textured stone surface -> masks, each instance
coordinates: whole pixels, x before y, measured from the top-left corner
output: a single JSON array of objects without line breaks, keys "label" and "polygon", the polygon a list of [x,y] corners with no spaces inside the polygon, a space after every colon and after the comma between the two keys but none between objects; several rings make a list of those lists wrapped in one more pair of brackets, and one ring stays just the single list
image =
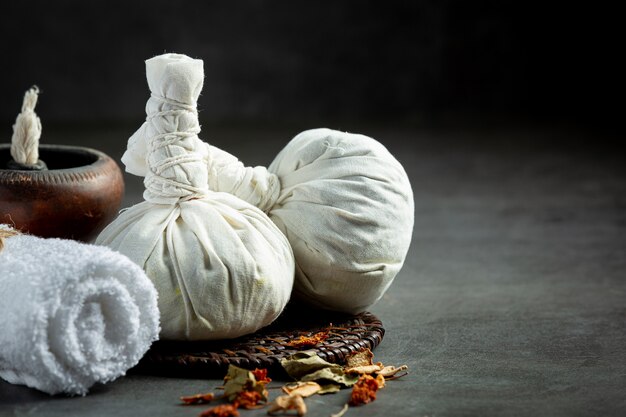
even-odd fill
[{"label": "textured stone surface", "polygon": [[[416,205],[414,239],[406,265],[383,300],[371,310],[383,320],[388,333],[374,354],[386,364],[409,364],[411,373],[403,379],[389,382],[376,401],[346,415],[441,416],[486,415],[538,415],[567,416],[626,415],[626,220],[626,156],[598,135],[541,130],[453,131],[359,128],[382,141],[405,165],[412,181]],[[184,408],[177,405],[178,396],[215,389],[222,381],[163,378],[134,374],[95,389],[85,398],[52,398],[32,390],[0,382],[0,415],[83,416],[197,416],[203,407]],[[267,163],[284,142],[307,125],[292,129],[242,129],[205,127],[202,137],[239,155],[249,164]],[[85,132],[50,132],[50,142],[81,143],[100,148],[119,158],[130,129]],[[309,416],[327,416],[339,410],[350,394],[346,392],[308,399]],[[128,177],[126,204],[141,199],[141,180]],[[264,410],[242,412],[242,416],[263,416]]]}]

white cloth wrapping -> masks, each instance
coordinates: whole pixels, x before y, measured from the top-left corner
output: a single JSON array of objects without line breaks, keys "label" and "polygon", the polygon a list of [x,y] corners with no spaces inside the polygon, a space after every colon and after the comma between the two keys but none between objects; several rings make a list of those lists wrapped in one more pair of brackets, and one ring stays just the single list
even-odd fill
[{"label": "white cloth wrapping", "polygon": [[146,61],[147,80],[152,94],[146,106],[147,121],[129,140],[128,149],[122,159],[128,172],[145,177],[145,201],[126,210],[100,234],[96,242],[113,248],[126,255],[144,269],[157,288],[161,313],[162,339],[199,340],[233,338],[249,333],[269,324],[280,314],[290,297],[294,278],[294,263],[293,254],[287,239],[261,210],[230,194],[213,192],[208,187],[207,147],[196,135],[200,131],[196,110],[196,102],[203,83],[202,61],[175,54],[165,54]]},{"label": "white cloth wrapping", "polygon": [[110,381],[122,375],[138,362],[158,335],[159,321],[156,290],[143,271],[127,258],[106,248],[60,239],[45,239],[24,235],[7,238],[0,254],[0,377],[11,383],[25,385],[51,394],[64,393],[83,396],[94,383]]},{"label": "white cloth wrapping", "polygon": [[381,143],[364,135],[347,133],[323,128],[310,130],[300,133],[288,143],[267,169],[260,167],[245,167],[232,155],[208,145],[209,184],[214,189],[231,193],[263,209],[285,234],[293,248],[296,261],[296,277],[294,293],[310,303],[324,308],[354,313],[363,311],[381,298],[402,266],[410,244],[413,229],[414,213],[413,193],[405,170]]}]

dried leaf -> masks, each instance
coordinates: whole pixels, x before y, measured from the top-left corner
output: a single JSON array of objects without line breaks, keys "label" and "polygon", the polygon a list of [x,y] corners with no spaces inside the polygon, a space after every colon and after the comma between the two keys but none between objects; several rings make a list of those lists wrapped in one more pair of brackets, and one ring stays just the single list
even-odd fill
[{"label": "dried leaf", "polygon": [[342,366],[336,364],[332,364],[322,359],[313,351],[302,351],[281,360],[281,364],[288,374],[296,380],[307,381],[332,381],[348,387],[352,386],[359,378],[355,376],[346,374]]},{"label": "dried leaf", "polygon": [[384,368],[377,372],[378,375],[382,375],[383,377],[388,378],[393,376],[399,372],[404,371],[408,369],[408,365],[403,365],[401,366],[396,368],[395,366],[388,366],[382,367]]},{"label": "dried leaf", "polygon": [[209,409],[201,413],[199,417],[238,417],[239,413],[234,405],[228,404],[220,405]]},{"label": "dried leaf", "polygon": [[307,413],[307,408],[305,403],[302,397],[298,395],[283,395],[276,398],[269,406],[267,413],[269,414],[273,414],[280,411],[285,412],[289,410],[296,410],[298,416],[303,416]]},{"label": "dried leaf", "polygon": [[237,367],[233,365],[229,365],[228,372],[224,380],[224,396],[232,403],[242,391],[254,391],[260,394],[262,401],[267,401],[268,397],[268,393],[265,387],[265,381],[258,382],[255,377],[253,372]]},{"label": "dried leaf", "polygon": [[180,397],[180,399],[183,403],[184,405],[188,405],[203,404],[211,402],[215,397],[213,393],[206,393],[204,394],[198,394],[190,396],[186,396]]},{"label": "dried leaf", "polygon": [[347,405],[349,404],[345,404],[343,408],[337,413],[331,414],[331,416],[329,417],[342,417],[347,411],[349,406]]},{"label": "dried leaf", "polygon": [[347,356],[345,368],[354,368],[364,366],[373,365],[373,358],[374,356],[372,352],[368,347],[366,349],[355,352],[348,357]]},{"label": "dried leaf", "polygon": [[321,386],[321,390],[317,393],[320,395],[334,393],[340,391],[341,387],[340,385],[330,383],[332,384],[326,384]]},{"label": "dried leaf", "polygon": [[301,378],[301,381],[330,381],[335,382],[346,387],[351,387],[356,383],[358,379],[358,375],[351,375],[346,373],[341,366],[333,366],[324,368],[309,374],[305,375]]},{"label": "dried leaf", "polygon": [[349,405],[356,406],[368,403],[376,399],[376,393],[379,388],[378,383],[376,379],[369,375],[362,375],[354,386],[352,390],[351,396],[349,401]]},{"label": "dried leaf", "polygon": [[305,375],[327,367],[338,366],[330,363],[322,359],[313,351],[301,351],[281,360],[281,364],[287,373],[292,377],[297,380]]},{"label": "dried leaf", "polygon": [[308,382],[298,382],[286,385],[282,387],[283,392],[289,395],[299,395],[304,398],[308,397],[317,393],[323,389],[319,384],[315,382],[310,381]]}]

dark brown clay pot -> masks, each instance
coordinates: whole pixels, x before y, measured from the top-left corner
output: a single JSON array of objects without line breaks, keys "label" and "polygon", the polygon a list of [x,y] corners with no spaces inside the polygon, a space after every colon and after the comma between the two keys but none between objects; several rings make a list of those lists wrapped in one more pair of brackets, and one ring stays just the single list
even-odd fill
[{"label": "dark brown clay pot", "polygon": [[11,225],[24,232],[43,237],[56,237],[87,241],[94,239],[97,235],[117,214],[124,192],[123,176],[117,164],[107,155],[99,151],[82,147],[55,145],[39,145],[40,158],[48,165],[48,170],[36,171],[4,169],[11,158],[9,145],[0,145],[0,222]]}]

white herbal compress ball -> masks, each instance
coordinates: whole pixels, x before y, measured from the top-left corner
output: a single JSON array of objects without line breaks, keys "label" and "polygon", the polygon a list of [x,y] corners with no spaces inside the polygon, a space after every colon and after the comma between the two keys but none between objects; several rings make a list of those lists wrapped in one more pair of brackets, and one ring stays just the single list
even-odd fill
[{"label": "white herbal compress ball", "polygon": [[286,145],[269,167],[245,167],[232,155],[208,145],[209,184],[212,189],[230,192],[266,211],[288,238],[296,259],[296,278],[294,293],[304,300],[324,308],[355,313],[362,311],[380,299],[402,266],[408,250],[412,235],[414,216],[413,193],[406,173],[401,165],[382,144],[367,136],[326,129],[315,129],[300,133]]},{"label": "white herbal compress ball", "polygon": [[250,333],[271,323],[282,311],[291,294],[294,272],[294,259],[289,243],[281,232],[261,210],[231,194],[211,191],[208,186],[207,147],[196,137],[200,130],[196,109],[196,102],[203,85],[203,62],[183,55],[165,54],[146,61],[147,80],[152,94],[146,105],[147,120],[129,140],[129,149],[122,159],[128,171],[145,177],[144,201],[126,210],[100,234],[96,242],[123,253],[144,269],[158,291],[161,316],[162,339],[199,340],[231,338]]}]

